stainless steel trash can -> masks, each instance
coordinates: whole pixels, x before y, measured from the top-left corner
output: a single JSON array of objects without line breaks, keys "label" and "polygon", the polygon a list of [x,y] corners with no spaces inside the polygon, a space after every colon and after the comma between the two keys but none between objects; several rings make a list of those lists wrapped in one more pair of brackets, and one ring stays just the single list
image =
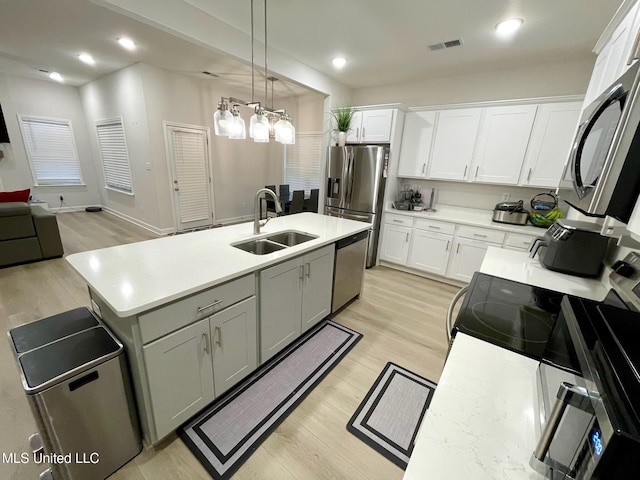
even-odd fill
[{"label": "stainless steel trash can", "polygon": [[[54,322],[46,319],[19,327],[20,331],[11,330],[10,334],[16,353],[23,385],[42,438],[44,450],[34,454],[34,462],[51,465],[54,480],[104,479],[137,455],[142,449],[138,421],[122,345],[87,309],[79,316],[85,319],[65,322],[63,315]],[[56,340],[54,330],[65,335]],[[20,352],[20,345],[31,349]],[[92,318],[86,317],[87,311]]]}]

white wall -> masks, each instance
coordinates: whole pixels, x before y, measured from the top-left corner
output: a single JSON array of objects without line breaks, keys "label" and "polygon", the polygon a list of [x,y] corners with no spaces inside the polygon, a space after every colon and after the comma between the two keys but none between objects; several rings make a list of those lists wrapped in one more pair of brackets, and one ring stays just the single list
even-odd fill
[{"label": "white wall", "polygon": [[580,61],[570,61],[535,65],[502,71],[493,71],[431,79],[420,82],[354,89],[352,93],[352,105],[363,105],[399,102],[411,107],[526,98],[580,94],[585,93],[595,60],[595,54],[592,60]]},{"label": "white wall", "polygon": [[[30,188],[32,196],[49,203],[50,207],[56,208],[60,205],[59,196],[64,195],[64,206],[81,207],[99,204],[98,183],[90,140],[92,133],[87,129],[80,95],[77,88],[60,84],[56,82],[14,77],[0,73],[0,99],[11,143],[2,145],[5,157],[0,160],[0,175],[4,189],[8,191]],[[16,114],[25,114],[71,120],[83,178],[85,185],[68,187],[35,187]]]}]

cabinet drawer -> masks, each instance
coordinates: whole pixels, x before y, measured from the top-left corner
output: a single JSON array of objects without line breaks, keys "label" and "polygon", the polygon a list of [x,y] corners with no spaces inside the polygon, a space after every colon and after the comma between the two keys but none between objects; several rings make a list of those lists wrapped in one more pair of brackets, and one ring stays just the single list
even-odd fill
[{"label": "cabinet drawer", "polygon": [[388,224],[405,226],[412,227],[413,225],[413,218],[408,216],[393,214],[384,214],[384,223]]},{"label": "cabinet drawer", "polygon": [[414,228],[443,234],[454,235],[455,225],[456,224],[427,219],[416,219],[414,226]]},{"label": "cabinet drawer", "polygon": [[511,233],[507,233],[505,238],[504,247],[509,248],[523,250],[527,250],[532,241],[537,237],[531,235]]},{"label": "cabinet drawer", "polygon": [[255,294],[255,275],[248,275],[241,278],[196,294],[143,314],[139,316],[139,322],[143,344],[147,343],[200,319],[211,315],[243,299]]},{"label": "cabinet drawer", "polygon": [[459,237],[482,241],[501,244],[503,243],[505,237],[505,233],[500,231],[463,225],[458,227],[457,236]]}]

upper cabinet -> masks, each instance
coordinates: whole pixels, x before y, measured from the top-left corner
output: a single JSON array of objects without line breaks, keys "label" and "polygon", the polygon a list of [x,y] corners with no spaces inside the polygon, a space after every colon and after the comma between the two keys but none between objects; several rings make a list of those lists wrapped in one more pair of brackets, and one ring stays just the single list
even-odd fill
[{"label": "upper cabinet", "polygon": [[519,106],[502,106],[485,108],[484,117],[478,138],[478,145],[472,168],[472,175],[471,180],[484,183],[507,184],[517,184],[527,148],[537,108],[537,105],[523,105]]},{"label": "upper cabinet", "polygon": [[391,138],[391,133],[394,113],[394,109],[380,109],[376,110],[370,110],[356,111],[352,119],[351,126],[347,136],[347,143],[389,143]]},{"label": "upper cabinet", "polygon": [[466,180],[472,162],[482,110],[478,108],[470,108],[468,109],[455,109],[439,111],[438,120],[431,155],[431,159],[428,169],[428,178],[448,180]]},{"label": "upper cabinet", "polygon": [[408,177],[426,177],[435,127],[437,112],[433,111],[422,111],[420,112],[410,112],[406,114],[403,132],[398,168],[398,175]]},{"label": "upper cabinet", "polygon": [[564,165],[567,161],[581,111],[582,102],[563,102],[557,103],[543,104],[539,106],[531,134],[529,145],[525,159],[525,165],[522,170],[521,185],[535,187],[557,188]]},{"label": "upper cabinet", "polygon": [[583,105],[587,106],[606,89],[638,59],[637,51],[639,41],[640,25],[639,6],[637,2],[620,21],[598,55],[584,101]]}]

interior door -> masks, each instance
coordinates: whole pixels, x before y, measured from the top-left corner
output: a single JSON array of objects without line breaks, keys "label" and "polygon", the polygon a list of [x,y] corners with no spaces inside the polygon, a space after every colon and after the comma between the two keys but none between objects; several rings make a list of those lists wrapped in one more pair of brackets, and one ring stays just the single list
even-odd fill
[{"label": "interior door", "polygon": [[167,156],[169,160],[175,213],[176,229],[179,231],[213,225],[213,214],[211,189],[212,183],[210,172],[208,152],[208,130],[203,127],[188,127],[173,125],[166,125],[165,135],[167,142]]}]

